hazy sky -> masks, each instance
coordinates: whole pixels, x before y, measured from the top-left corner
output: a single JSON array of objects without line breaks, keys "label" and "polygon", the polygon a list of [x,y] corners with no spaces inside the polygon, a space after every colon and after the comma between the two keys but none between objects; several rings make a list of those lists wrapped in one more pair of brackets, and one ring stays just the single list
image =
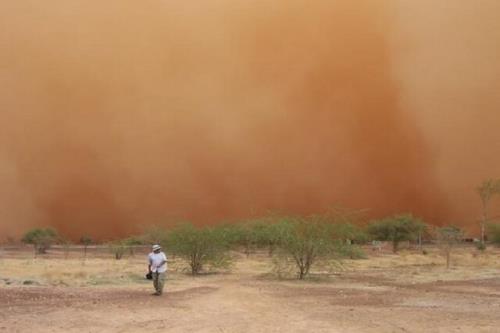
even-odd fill
[{"label": "hazy sky", "polygon": [[500,61],[500,2],[493,0],[471,1],[466,0],[320,1],[291,0],[145,1],[20,0],[0,2],[0,236],[14,235],[34,225],[52,225],[75,237],[84,233],[107,237],[138,231],[143,225],[181,219],[204,223],[263,214],[269,210],[304,214],[322,211],[335,204],[368,209],[372,216],[409,211],[440,224],[473,225],[480,211],[474,188],[484,178],[500,177]]}]

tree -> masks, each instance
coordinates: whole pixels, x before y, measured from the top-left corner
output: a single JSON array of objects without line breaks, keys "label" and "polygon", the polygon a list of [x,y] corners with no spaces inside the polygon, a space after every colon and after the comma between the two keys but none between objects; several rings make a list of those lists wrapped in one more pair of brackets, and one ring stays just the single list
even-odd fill
[{"label": "tree", "polygon": [[335,244],[332,238],[332,231],[331,224],[326,223],[324,219],[318,216],[312,216],[310,217],[282,217],[277,227],[279,231],[279,246],[282,251],[293,260],[298,270],[298,278],[302,280],[310,273],[311,267],[315,264],[318,259],[334,257],[335,249]]},{"label": "tree", "polygon": [[476,191],[480,197],[482,205],[482,216],[480,224],[481,242],[484,246],[485,240],[485,230],[486,224],[490,221],[489,212],[489,207],[491,199],[496,195],[500,194],[500,179],[489,179],[484,181],[481,185],[477,187]]},{"label": "tree", "polygon": [[386,241],[392,242],[393,248],[393,252],[396,253],[399,247],[399,243],[403,241],[408,241],[415,240],[418,236],[419,232],[423,229],[423,222],[419,219],[410,214],[405,214],[384,218],[384,219],[372,221],[368,226],[367,231],[375,240]]},{"label": "tree", "polygon": [[36,228],[27,232],[22,238],[22,242],[27,244],[31,244],[34,246],[35,254],[45,254],[52,244],[56,242],[58,238],[58,234],[54,229],[50,228]]},{"label": "tree", "polygon": [[442,227],[437,229],[437,234],[439,243],[443,249],[445,253],[446,259],[446,268],[450,268],[450,259],[452,247],[463,239],[464,235],[463,231],[459,228],[454,226],[448,226],[446,227]]},{"label": "tree", "polygon": [[88,246],[92,244],[93,243],[93,239],[89,236],[87,235],[85,235],[80,238],[80,242],[84,247],[84,259],[86,259],[87,255]]},{"label": "tree", "polygon": [[169,234],[167,240],[170,250],[175,254],[186,259],[190,265],[192,275],[198,275],[206,264],[210,264],[214,266],[219,266],[226,265],[230,259],[227,254],[230,244],[227,232],[227,228],[221,228],[209,227],[197,228],[190,224],[182,224],[173,229]]}]

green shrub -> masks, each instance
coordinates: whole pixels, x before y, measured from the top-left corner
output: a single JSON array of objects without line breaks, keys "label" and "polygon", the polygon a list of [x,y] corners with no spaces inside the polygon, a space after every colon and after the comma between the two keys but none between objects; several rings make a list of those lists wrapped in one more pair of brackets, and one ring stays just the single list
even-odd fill
[{"label": "green shrub", "polygon": [[348,244],[341,244],[337,245],[337,252],[341,258],[358,259],[366,259],[366,255],[362,248],[356,245]]},{"label": "green shrub", "polygon": [[311,267],[320,259],[334,258],[338,248],[338,241],[334,241],[332,234],[332,226],[324,221],[321,217],[315,216],[305,218],[303,217],[282,217],[279,223],[276,227],[279,235],[279,247],[286,260],[291,259],[295,264],[298,271],[297,275],[299,279],[304,279],[310,272]]},{"label": "green shrub", "polygon": [[393,248],[393,252],[398,252],[399,243],[403,241],[410,241],[416,239],[423,228],[425,228],[425,224],[419,219],[414,217],[410,214],[405,214],[403,215],[398,215],[371,222],[367,228],[368,233],[376,240],[383,241],[388,241],[392,242]]},{"label": "green shrub", "polygon": [[335,239],[341,240],[348,244],[364,244],[368,241],[369,237],[366,232],[357,226],[351,223],[345,222],[337,223],[332,224],[332,232]]},{"label": "green shrub", "polygon": [[267,247],[269,256],[272,256],[276,248],[279,244],[281,236],[280,226],[269,218],[261,221],[261,223],[255,224],[253,228],[254,238],[255,242],[258,247]]},{"label": "green shrub", "polygon": [[220,228],[209,227],[197,228],[190,224],[184,224],[175,228],[170,232],[167,240],[170,251],[176,255],[185,258],[188,262],[191,269],[191,275],[198,275],[206,264],[210,264],[214,267],[227,266],[231,260],[228,254],[230,246],[230,240],[227,228]]},{"label": "green shrub", "polygon": [[227,241],[233,246],[243,247],[244,252],[248,258],[252,249],[252,248],[256,246],[256,235],[254,231],[253,221],[245,221],[232,225],[223,227],[227,237]]},{"label": "green shrub", "polygon": [[23,236],[22,241],[24,243],[34,245],[35,253],[40,254],[44,254],[50,247],[53,244],[58,240],[58,234],[54,229],[50,228],[36,228],[29,231]]},{"label": "green shrub", "polygon": [[242,246],[246,255],[248,256],[254,248],[267,248],[270,256],[272,255],[279,241],[279,229],[272,218],[265,217],[245,221],[227,227],[228,232],[231,234],[231,243],[234,245]]}]

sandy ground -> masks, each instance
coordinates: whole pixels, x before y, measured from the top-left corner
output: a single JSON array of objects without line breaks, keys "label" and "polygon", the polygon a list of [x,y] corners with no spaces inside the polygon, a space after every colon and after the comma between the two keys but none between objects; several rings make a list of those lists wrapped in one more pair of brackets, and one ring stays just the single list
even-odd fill
[{"label": "sandy ground", "polygon": [[279,280],[271,273],[272,261],[264,254],[253,254],[249,258],[235,253],[237,259],[230,271],[193,278],[185,273],[185,264],[177,259],[172,262],[165,295],[161,297],[151,296],[152,288],[148,281],[143,280],[144,260],[142,253],[119,261],[107,257],[91,256],[85,262],[74,252],[65,260],[61,254],[52,254],[44,258],[33,259],[29,252],[12,253],[0,252],[0,332],[343,332],[500,332],[500,251],[493,248],[482,254],[465,247],[454,254],[453,267],[448,270],[443,267],[443,259],[437,250],[424,255],[403,251],[399,256],[388,253],[369,253],[369,259],[347,261],[340,270],[328,275],[315,275],[307,281]]}]

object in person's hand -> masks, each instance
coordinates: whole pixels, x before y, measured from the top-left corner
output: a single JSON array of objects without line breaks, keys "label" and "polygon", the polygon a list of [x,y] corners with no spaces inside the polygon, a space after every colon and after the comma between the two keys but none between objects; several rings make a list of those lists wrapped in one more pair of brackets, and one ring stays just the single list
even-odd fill
[{"label": "object in person's hand", "polygon": [[145,277],[147,278],[145,279],[152,280],[153,278],[152,272],[148,272]]}]

